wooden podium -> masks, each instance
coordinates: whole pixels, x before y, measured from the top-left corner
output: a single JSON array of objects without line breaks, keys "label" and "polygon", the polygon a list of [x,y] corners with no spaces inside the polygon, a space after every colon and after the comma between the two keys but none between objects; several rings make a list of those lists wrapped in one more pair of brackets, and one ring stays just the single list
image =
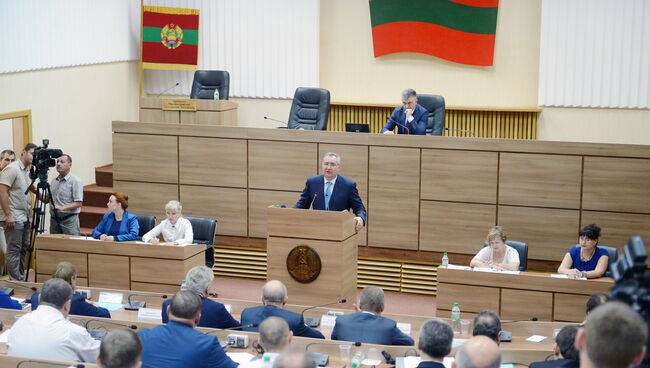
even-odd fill
[{"label": "wooden podium", "polygon": [[[289,299],[291,304],[317,305],[335,301],[342,298],[348,298],[348,304],[356,302],[358,240],[356,234],[354,216],[345,210],[341,212],[272,207],[267,208],[267,280],[280,280],[287,286]],[[294,253],[292,262],[288,262],[288,256],[298,246],[307,246],[317,253],[321,264],[320,274],[312,282],[304,283],[296,281],[290,274],[290,269],[297,273],[309,274],[313,269],[312,264],[313,259],[302,259]],[[303,266],[311,270],[301,269]]]},{"label": "wooden podium", "polygon": [[182,98],[162,98],[151,96],[144,96],[140,98],[140,121],[143,122],[185,124],[214,125],[225,126],[237,126],[237,113],[238,103],[228,100],[202,100]]}]

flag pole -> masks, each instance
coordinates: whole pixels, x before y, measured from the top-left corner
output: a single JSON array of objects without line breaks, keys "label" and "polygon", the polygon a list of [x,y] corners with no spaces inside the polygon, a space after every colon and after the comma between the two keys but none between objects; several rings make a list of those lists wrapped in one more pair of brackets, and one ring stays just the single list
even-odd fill
[{"label": "flag pole", "polygon": [[141,97],[143,92],[143,70],[142,57],[143,49],[142,51],[143,45],[143,22],[144,4],[144,0],[140,0],[141,4],[141,28],[140,49],[139,70],[139,97]]}]

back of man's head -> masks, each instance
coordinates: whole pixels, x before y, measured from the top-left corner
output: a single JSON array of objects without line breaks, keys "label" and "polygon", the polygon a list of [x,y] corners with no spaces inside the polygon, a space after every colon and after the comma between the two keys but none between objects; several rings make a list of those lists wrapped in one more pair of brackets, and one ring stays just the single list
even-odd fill
[{"label": "back of man's head", "polygon": [[66,302],[71,299],[73,292],[71,285],[63,279],[53,278],[46,281],[43,285],[40,298],[42,304],[48,304],[58,309],[62,309]]},{"label": "back of man's head", "polygon": [[587,315],[591,313],[595,308],[609,301],[609,297],[607,294],[601,293],[596,293],[591,295],[586,304],[586,313]]},{"label": "back of man's head", "polygon": [[273,368],[316,368],[316,364],[314,360],[310,357],[309,353],[301,350],[290,350],[279,355],[275,360],[273,364]]},{"label": "back of man's head", "polygon": [[559,348],[561,354],[564,359],[568,359],[578,361],[579,359],[579,352],[575,348],[575,339],[578,329],[577,325],[567,325],[560,330],[557,335],[555,341]]},{"label": "back of man's head", "polygon": [[139,339],[135,333],[126,329],[111,330],[101,341],[99,356],[97,362],[99,367],[104,368],[126,368],[139,367],[143,348]]},{"label": "back of man's head", "polygon": [[578,332],[576,339],[576,345],[580,352],[580,360],[588,358],[595,367],[604,368],[627,367],[634,363],[640,362],[644,355],[646,342],[648,335],[648,327],[640,315],[627,305],[619,302],[608,302],[593,310],[588,316],[583,330]]},{"label": "back of man's head", "polygon": [[495,341],[485,336],[474,336],[466,341],[464,345],[458,350],[455,357],[454,366],[458,368],[499,368],[501,363],[501,357],[499,349]]},{"label": "back of man's head", "polygon": [[191,291],[198,293],[204,293],[205,291],[214,279],[213,271],[209,268],[203,265],[194,267],[188,271],[185,280],[186,280],[185,289]]},{"label": "back of man's head", "polygon": [[384,293],[382,289],[378,287],[374,286],[366,286],[362,291],[360,295],[359,304],[359,308],[364,311],[367,311],[378,314],[383,312],[384,308]]},{"label": "back of man's head", "polygon": [[445,322],[441,320],[436,319],[425,322],[421,327],[418,344],[418,350],[432,358],[438,359],[442,359],[451,352],[452,343],[454,335],[452,328]]},{"label": "back of man's head", "polygon": [[58,278],[62,279],[71,284],[72,284],[72,278],[77,276],[77,272],[74,266],[70,262],[64,261],[58,263],[56,269],[51,276],[54,278]]},{"label": "back of man's head", "polygon": [[286,349],[289,345],[291,341],[291,332],[287,323],[284,319],[277,317],[269,317],[262,322],[259,326],[260,343],[266,352],[280,352]]},{"label": "back of man's head", "polygon": [[484,336],[488,337],[497,343],[499,340],[499,336],[501,329],[501,324],[499,316],[495,312],[491,311],[483,311],[475,316],[473,323],[473,336]]},{"label": "back of man's head", "polygon": [[179,291],[172,297],[171,302],[169,309],[170,315],[174,315],[172,316],[183,319],[194,319],[196,315],[200,312],[202,303],[200,298],[195,292],[189,291]]},{"label": "back of man's head", "polygon": [[262,294],[263,304],[283,305],[287,297],[287,289],[285,285],[281,282],[277,280],[271,280],[266,283],[263,287]]}]

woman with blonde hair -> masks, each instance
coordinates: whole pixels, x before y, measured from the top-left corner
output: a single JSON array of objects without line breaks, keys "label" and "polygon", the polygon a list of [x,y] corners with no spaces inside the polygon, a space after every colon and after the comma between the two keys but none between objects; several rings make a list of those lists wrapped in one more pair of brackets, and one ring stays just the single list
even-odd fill
[{"label": "woman with blonde hair", "polygon": [[182,217],[182,207],[181,203],[175,200],[171,200],[165,205],[166,219],[161,222],[161,223],[142,236],[142,241],[155,244],[159,243],[159,236],[162,235],[164,242],[175,245],[183,245],[192,244],[193,240],[193,230],[190,221]]},{"label": "woman with blonde hair", "polygon": [[517,250],[505,244],[507,237],[505,231],[499,226],[495,226],[490,229],[487,238],[488,246],[482,248],[470,262],[470,267],[488,267],[500,270],[510,270],[515,271],[519,269],[520,260]]}]

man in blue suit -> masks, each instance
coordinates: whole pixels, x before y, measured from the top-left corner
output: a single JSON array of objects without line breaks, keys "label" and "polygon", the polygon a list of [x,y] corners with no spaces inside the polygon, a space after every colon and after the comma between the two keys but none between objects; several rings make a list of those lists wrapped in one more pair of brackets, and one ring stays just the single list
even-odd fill
[{"label": "man in blue suit", "polygon": [[428,113],[426,109],[417,103],[417,93],[412,89],[407,89],[402,92],[402,106],[395,108],[382,130],[382,134],[392,134],[396,125],[398,128],[398,134],[425,135],[428,118]]},{"label": "man in blue suit", "polygon": [[341,156],[333,152],[329,152],[324,155],[322,165],[323,175],[309,177],[302,193],[294,208],[322,210],[341,211],[352,209],[355,216],[356,226],[357,232],[365,226],[366,216],[366,211],[357,189],[355,181],[338,174],[340,170],[341,162]]},{"label": "man in blue suit", "polygon": [[425,322],[421,327],[418,344],[418,348],[420,352],[421,360],[417,368],[444,368],[443,360],[451,351],[454,334],[452,329],[445,321],[434,319]]},{"label": "man in blue suit", "polygon": [[[192,291],[199,295],[202,303],[201,310],[201,317],[198,326],[203,327],[227,329],[240,326],[240,323],[232,317],[223,304],[206,297],[210,285],[214,279],[214,275],[211,269],[205,266],[196,266],[189,270],[185,278],[186,283],[184,290]],[[167,324],[168,320],[167,309],[172,300],[164,300],[162,307],[162,322]]]},{"label": "man in blue suit", "polygon": [[348,314],[338,317],[332,332],[331,339],[358,342],[387,345],[413,345],[414,341],[411,337],[405,334],[398,329],[395,321],[381,316],[384,309],[384,293],[381,288],[373,286],[367,286],[361,293],[359,303],[360,311],[352,314]]},{"label": "man in blue suit", "polygon": [[298,336],[324,339],[324,337],[319,331],[305,325],[303,315],[286,310],[282,308],[286,303],[288,299],[286,286],[281,282],[277,280],[271,280],[264,284],[262,298],[263,306],[251,307],[244,309],[241,314],[241,320],[242,326],[249,326],[242,329],[248,331],[258,332],[258,326],[266,319],[273,316],[282,318],[287,322],[294,336]]},{"label": "man in blue suit", "polygon": [[155,367],[200,367],[223,368],[234,368],[238,365],[228,357],[221,347],[216,336],[204,334],[195,329],[201,317],[201,298],[192,291],[179,291],[172,299],[167,309],[169,314],[169,322],[151,329],[142,329],[138,335],[143,345],[142,368]]}]

